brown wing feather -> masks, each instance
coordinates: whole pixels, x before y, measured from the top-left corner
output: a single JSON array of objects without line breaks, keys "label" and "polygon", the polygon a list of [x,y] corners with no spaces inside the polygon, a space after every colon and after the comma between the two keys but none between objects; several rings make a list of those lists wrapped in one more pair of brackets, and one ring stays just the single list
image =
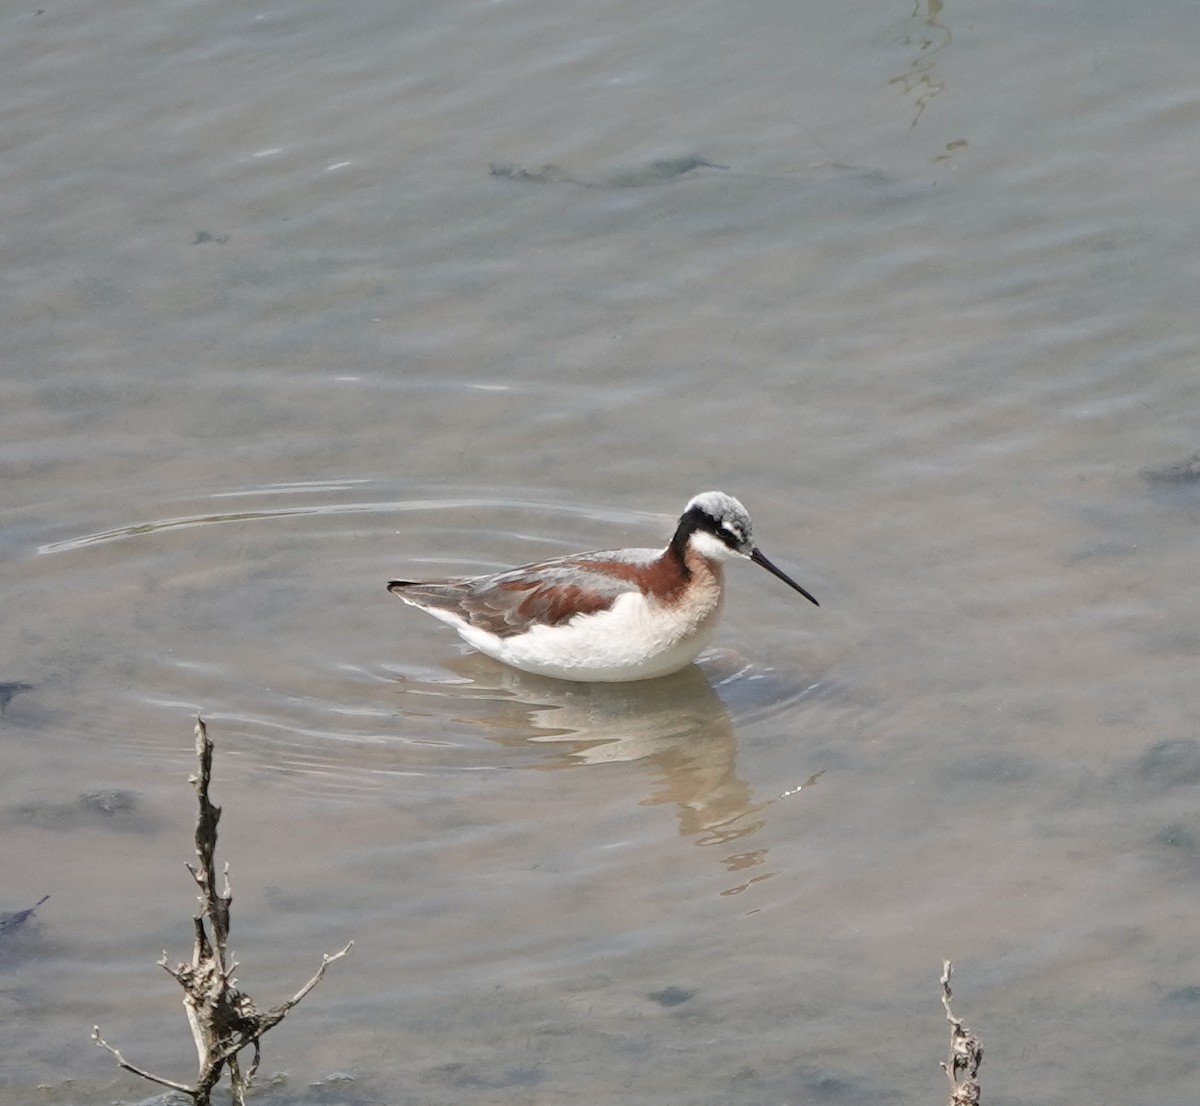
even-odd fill
[{"label": "brown wing feather", "polygon": [[563,559],[514,569],[494,575],[434,581],[391,581],[387,588],[419,606],[451,612],[480,628],[504,638],[527,631],[534,624],[559,625],[580,614],[591,614],[608,609],[620,595],[638,590],[637,576],[649,567],[656,576],[663,576],[658,560],[638,563],[618,554],[604,553]]}]

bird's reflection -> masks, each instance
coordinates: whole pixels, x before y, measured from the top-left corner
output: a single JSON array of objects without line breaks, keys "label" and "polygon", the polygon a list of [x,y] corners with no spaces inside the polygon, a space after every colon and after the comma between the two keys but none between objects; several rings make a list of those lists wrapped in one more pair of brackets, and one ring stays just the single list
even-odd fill
[{"label": "bird's reflection", "polygon": [[[474,691],[495,697],[493,713],[482,719],[490,739],[509,746],[553,750],[553,755],[534,766],[540,770],[637,762],[652,773],[653,784],[642,805],[673,804],[681,833],[701,845],[722,847],[755,834],[765,823],[765,811],[778,796],[754,801],[751,787],[737,772],[738,740],[730,711],[709,681],[722,676],[721,661],[709,662],[706,671],[694,665],[668,677],[630,684],[585,684],[546,679],[513,670],[471,653],[450,664],[457,674],[471,681]],[[731,872],[765,862],[765,849],[724,858]]]}]

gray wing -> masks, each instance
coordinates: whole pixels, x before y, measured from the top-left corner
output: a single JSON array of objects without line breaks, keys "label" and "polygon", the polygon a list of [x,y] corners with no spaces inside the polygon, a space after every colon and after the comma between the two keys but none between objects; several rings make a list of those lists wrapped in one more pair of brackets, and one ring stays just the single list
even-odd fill
[{"label": "gray wing", "polygon": [[655,551],[626,550],[579,555],[525,566],[492,575],[431,581],[390,581],[387,588],[415,606],[451,612],[473,625],[504,638],[522,633],[535,624],[560,625],[577,615],[595,613],[610,608],[619,596],[639,589],[634,577],[639,568],[657,555]]}]

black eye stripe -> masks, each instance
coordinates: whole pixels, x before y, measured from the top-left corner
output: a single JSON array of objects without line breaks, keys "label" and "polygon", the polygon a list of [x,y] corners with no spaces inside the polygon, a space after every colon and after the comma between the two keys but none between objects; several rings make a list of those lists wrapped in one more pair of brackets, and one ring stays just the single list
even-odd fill
[{"label": "black eye stripe", "polygon": [[737,523],[727,519],[720,519],[699,508],[694,507],[680,520],[688,532],[699,530],[705,531],[724,543],[736,547],[744,544],[749,540],[748,536]]}]

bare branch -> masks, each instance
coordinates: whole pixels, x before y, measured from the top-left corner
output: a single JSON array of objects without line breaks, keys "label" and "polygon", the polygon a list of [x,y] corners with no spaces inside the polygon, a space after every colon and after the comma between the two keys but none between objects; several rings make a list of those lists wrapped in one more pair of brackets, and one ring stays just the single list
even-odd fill
[{"label": "bare branch", "polygon": [[323,954],[321,966],[311,979],[288,1001],[280,1006],[273,1008],[272,1014],[277,1010],[281,1010],[285,1013],[297,1004],[322,980],[329,965],[347,955],[355,943],[351,940],[339,951],[333,955]]},{"label": "bare branch", "polygon": [[313,977],[290,999],[277,1005],[264,1013],[258,1012],[249,996],[241,996],[246,1008],[243,1013],[244,1025],[240,1030],[240,1036],[229,1045],[219,1057],[223,1060],[229,1060],[244,1049],[252,1045],[256,1048],[256,1057],[248,1081],[257,1067],[258,1042],[263,1035],[281,1021],[322,979],[329,965],[348,954],[353,945],[352,940],[336,954],[323,954],[322,964]]},{"label": "bare branch", "polygon": [[942,986],[942,1003],[951,1027],[951,1042],[949,1058],[940,1065],[946,1073],[951,1085],[951,1095],[948,1106],[979,1106],[981,1099],[981,1087],[977,1078],[983,1055],[983,1049],[980,1040],[953,1013],[951,1006],[952,993],[950,985],[952,966],[950,960],[944,960],[943,971],[940,982]]},{"label": "bare branch", "polygon": [[181,1092],[195,1098],[195,1088],[148,1072],[128,1062],[119,1051],[104,1040],[101,1036],[98,1025],[93,1027],[92,1038],[98,1046],[103,1048],[113,1055],[120,1067],[147,1080]]},{"label": "bare branch", "polygon": [[195,728],[196,748],[200,769],[192,781],[198,797],[198,813],[195,831],[195,849],[200,862],[198,870],[188,866],[200,889],[201,913],[209,919],[213,929],[212,942],[217,959],[223,963],[229,932],[229,912],[232,901],[227,866],[224,871],[223,893],[217,891],[215,852],[218,837],[217,830],[222,811],[209,798],[212,768],[213,746],[202,718],[198,717]]}]

